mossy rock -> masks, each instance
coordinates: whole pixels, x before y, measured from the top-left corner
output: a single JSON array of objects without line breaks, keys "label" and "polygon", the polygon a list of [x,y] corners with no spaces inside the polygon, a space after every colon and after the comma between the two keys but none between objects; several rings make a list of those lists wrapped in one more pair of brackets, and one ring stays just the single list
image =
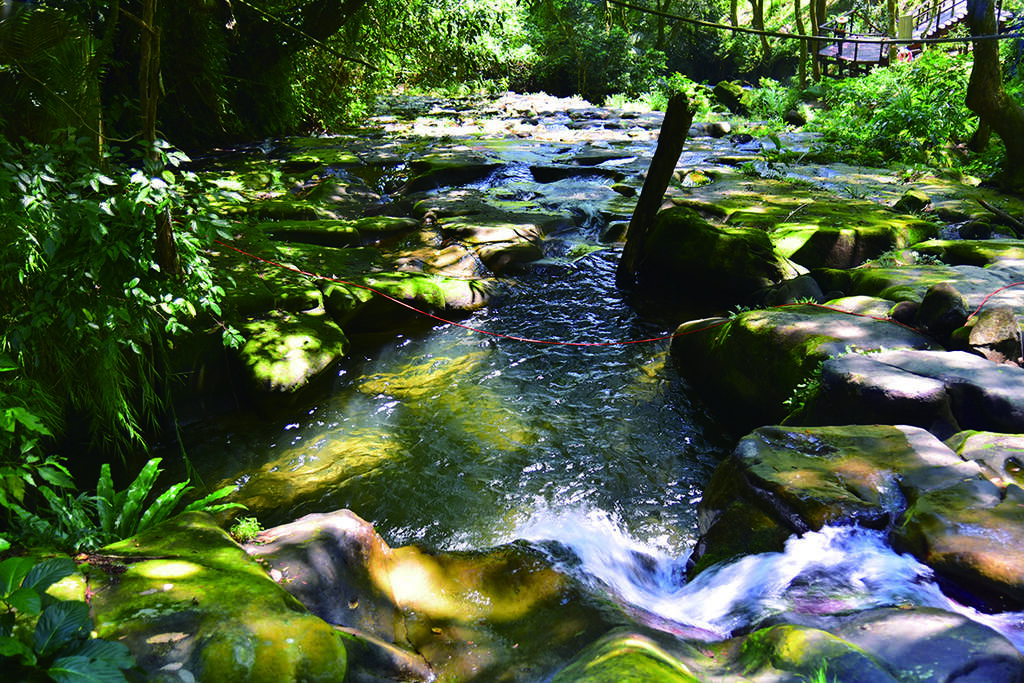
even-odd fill
[{"label": "mossy rock", "polygon": [[745,312],[730,319],[695,321],[680,326],[671,345],[672,357],[679,371],[704,397],[720,418],[741,430],[781,421],[790,410],[783,404],[793,395],[800,383],[808,380],[823,361],[853,348],[862,351],[906,347],[920,349],[939,348],[930,338],[903,326],[812,305],[796,305],[787,307]]},{"label": "mossy rock", "polygon": [[360,241],[360,234],[351,221],[339,220],[323,220],[309,221],[289,220],[276,222],[262,223],[255,227],[272,239],[287,242],[298,242],[309,244],[341,248],[358,245]]},{"label": "mossy rock", "polygon": [[1024,265],[1024,240],[929,240],[914,245],[913,249],[919,253],[932,255],[951,265],[963,265],[982,266],[999,265],[1017,267]]},{"label": "mossy rock", "polygon": [[860,648],[830,633],[812,627],[784,624],[755,631],[744,639],[739,659],[743,666],[745,676],[767,676],[772,670],[800,675],[803,680],[817,680],[813,677],[822,673],[825,680],[834,680],[846,683],[896,683],[899,679],[894,677],[878,662]]},{"label": "mossy rock", "polygon": [[133,538],[102,549],[103,565],[109,577],[94,589],[93,608],[98,636],[110,640],[120,640],[129,646],[149,681],[174,681],[189,680],[216,682],[239,680],[272,683],[295,681],[344,682],[348,665],[343,642],[330,625],[310,613],[278,585],[205,513],[186,513]]},{"label": "mossy rock", "polygon": [[252,384],[262,391],[287,394],[294,393],[312,382],[346,355],[349,345],[348,339],[339,327],[323,313],[317,314],[286,314],[242,323],[240,330],[246,341],[239,353]]},{"label": "mossy rock", "polygon": [[700,679],[682,662],[667,652],[656,642],[647,636],[636,633],[610,635],[594,643],[581,652],[570,664],[556,674],[550,683],[700,683]]},{"label": "mossy rock", "polygon": [[787,266],[775,253],[767,234],[757,229],[713,226],[689,207],[673,207],[659,213],[650,229],[637,270],[637,282],[649,291],[667,290],[678,296],[692,290],[701,292],[701,300],[705,305],[728,304],[746,299],[755,292],[780,281],[787,275]]}]

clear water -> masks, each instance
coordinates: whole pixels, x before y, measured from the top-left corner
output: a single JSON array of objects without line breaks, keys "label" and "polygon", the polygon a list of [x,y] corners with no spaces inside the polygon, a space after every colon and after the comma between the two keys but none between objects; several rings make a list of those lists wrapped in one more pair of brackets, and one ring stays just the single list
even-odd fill
[{"label": "clear water", "polygon": [[[372,523],[392,546],[415,542],[438,549],[482,548],[510,540],[515,529],[550,510],[605,510],[636,538],[657,543],[673,554],[684,554],[695,538],[695,510],[702,486],[722,453],[713,428],[691,403],[667,360],[668,342],[599,347],[540,345],[492,337],[454,326],[440,325],[422,335],[398,338],[362,360],[345,365],[330,395],[276,419],[231,417],[188,429],[190,456],[209,484],[240,483],[239,497],[268,527],[310,512],[349,508]],[[613,285],[618,253],[611,249],[592,253],[571,266],[542,267],[510,284],[500,302],[463,324],[513,336],[577,342],[625,341],[665,335],[672,326],[642,320]]]}]

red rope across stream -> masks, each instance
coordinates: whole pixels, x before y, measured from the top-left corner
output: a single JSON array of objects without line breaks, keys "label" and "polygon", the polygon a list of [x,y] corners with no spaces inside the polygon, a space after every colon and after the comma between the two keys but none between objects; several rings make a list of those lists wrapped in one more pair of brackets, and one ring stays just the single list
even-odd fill
[{"label": "red rope across stream", "polygon": [[[213,240],[218,244],[251,259],[314,279],[333,282],[363,289],[395,303],[423,316],[482,335],[527,343],[554,346],[595,347],[613,347],[658,342],[714,329],[727,324],[729,319],[719,320],[707,326],[666,335],[648,338],[622,341],[582,342],[537,339],[495,332],[463,324],[439,316],[414,306],[368,285],[311,272],[256,255],[221,240]],[[892,323],[914,330],[911,326],[889,318],[844,310],[836,307],[813,303],[789,303],[777,305],[771,308],[783,308],[804,305],[857,317],[867,318],[882,322]],[[1015,287],[1024,285],[1024,282],[1015,282],[999,288],[988,294],[974,312],[969,315],[968,319],[976,316],[990,299],[1001,291]]]}]

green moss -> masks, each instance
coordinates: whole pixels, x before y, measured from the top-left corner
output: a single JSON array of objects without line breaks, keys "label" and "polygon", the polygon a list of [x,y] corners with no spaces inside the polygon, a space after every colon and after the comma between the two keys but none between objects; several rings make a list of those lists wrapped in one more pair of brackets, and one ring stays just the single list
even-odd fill
[{"label": "green moss", "polygon": [[146,533],[102,549],[108,569],[121,558],[119,570],[95,593],[96,631],[104,638],[121,640],[134,650],[141,665],[153,675],[168,665],[188,671],[198,680],[307,681],[343,681],[347,667],[344,645],[330,626],[307,612],[204,513],[191,513],[172,519]]},{"label": "green moss", "polygon": [[636,634],[626,634],[600,640],[582,652],[552,679],[552,683],[699,683],[699,679],[680,661],[668,653],[650,638]]},{"label": "green moss", "polygon": [[282,392],[293,392],[303,387],[347,353],[349,343],[343,332],[325,315],[291,314],[247,322],[241,326],[241,332],[247,340],[239,353],[255,384],[266,390]]}]

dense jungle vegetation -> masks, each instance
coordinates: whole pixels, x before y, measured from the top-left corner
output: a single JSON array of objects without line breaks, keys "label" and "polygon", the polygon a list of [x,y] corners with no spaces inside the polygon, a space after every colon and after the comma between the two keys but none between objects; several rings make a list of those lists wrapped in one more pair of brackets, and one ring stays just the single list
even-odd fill
[{"label": "dense jungle vegetation", "polygon": [[[185,152],[297,133],[330,133],[368,114],[381,94],[399,91],[461,95],[509,90],[581,96],[595,103],[639,102],[660,109],[671,93],[685,89],[698,107],[697,119],[720,115],[707,86],[725,78],[753,83],[751,119],[772,130],[782,129],[782,114],[798,108],[829,143],[819,154],[865,163],[939,166],[988,178],[997,175],[1006,159],[1020,160],[997,135],[988,141],[967,101],[975,57],[961,45],[927,50],[919,60],[876,69],[866,77],[817,81],[799,41],[719,30],[672,20],[668,15],[785,32],[809,31],[813,11],[836,14],[854,3],[813,0],[636,0],[632,4],[594,0],[189,0],[176,3],[147,0],[1,0],[0,16],[0,551],[21,543],[85,551],[136,532],[181,508],[189,490],[184,482],[153,499],[158,463],[146,460],[147,442],[174,432],[173,382],[165,360],[169,341],[198,327],[221,327],[226,345],[238,343],[238,333],[219,322],[223,290],[216,284],[203,249],[226,225],[214,207],[233,198],[190,173]],[[996,70],[985,71],[985,88],[1005,94],[1010,117],[1024,91],[1020,41],[1000,42]],[[0,566],[7,611],[30,609],[27,567]],[[1,621],[0,656],[15,655],[9,623]],[[892,0],[861,5],[882,18],[895,4]],[[195,501],[192,506],[216,506],[222,490]],[[1006,0],[1004,10],[1020,11],[1020,0]]]}]

